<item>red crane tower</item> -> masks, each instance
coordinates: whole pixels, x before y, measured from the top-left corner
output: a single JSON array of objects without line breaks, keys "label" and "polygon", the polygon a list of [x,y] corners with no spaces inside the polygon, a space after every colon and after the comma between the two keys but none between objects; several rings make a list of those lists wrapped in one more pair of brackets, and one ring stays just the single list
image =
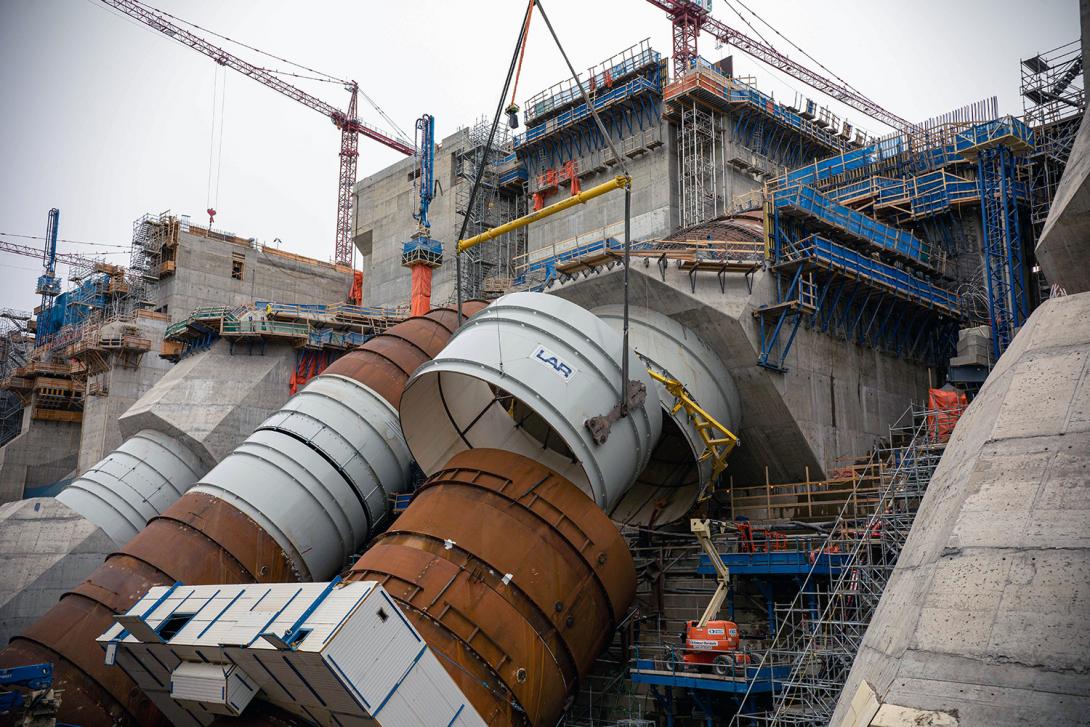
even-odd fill
[{"label": "red crane tower", "polygon": [[335,259],[337,263],[352,265],[352,246],[350,224],[351,187],[355,183],[358,154],[358,136],[363,135],[407,155],[415,155],[415,146],[407,140],[394,138],[357,118],[358,83],[346,80],[345,87],[351,93],[347,113],[287,82],[269,70],[256,66],[232,54],[177,24],[164,14],[136,0],[101,0],[105,4],[122,12],[149,27],[207,56],[221,65],[231,68],[324,115],[341,131],[341,142],[335,248]]},{"label": "red crane tower", "polygon": [[771,46],[746,35],[711,16],[709,3],[692,0],[646,0],[668,13],[673,23],[673,59],[675,75],[680,75],[698,56],[698,40],[701,30],[705,30],[720,42],[731,45],[760,61],[783,72],[817,90],[899,131],[910,131],[916,128],[914,124],[885,109],[846,84],[829,78],[804,66],[781,53]]}]

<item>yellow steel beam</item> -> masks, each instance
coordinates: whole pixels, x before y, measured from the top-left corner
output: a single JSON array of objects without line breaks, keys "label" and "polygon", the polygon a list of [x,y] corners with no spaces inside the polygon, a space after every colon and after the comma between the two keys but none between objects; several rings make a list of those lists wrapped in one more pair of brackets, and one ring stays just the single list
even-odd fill
[{"label": "yellow steel beam", "polygon": [[671,413],[684,409],[689,416],[690,422],[705,445],[705,450],[698,460],[703,461],[710,458],[712,462],[712,481],[726,468],[726,459],[739,441],[736,436],[696,403],[681,382],[657,371],[649,369],[648,373],[656,380],[663,384],[669,393],[675,397],[675,403]]},{"label": "yellow steel beam", "polygon": [[495,238],[506,233],[525,226],[576,205],[581,204],[615,189],[623,189],[631,183],[631,178],[625,175],[618,175],[613,179],[531,213],[515,219],[470,238],[459,241],[457,245],[457,253],[462,253],[474,246]]}]

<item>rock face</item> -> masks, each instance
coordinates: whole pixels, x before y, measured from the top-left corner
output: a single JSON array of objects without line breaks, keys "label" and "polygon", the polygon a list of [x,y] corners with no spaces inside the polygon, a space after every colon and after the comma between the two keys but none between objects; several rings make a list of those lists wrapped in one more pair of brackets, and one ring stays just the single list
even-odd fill
[{"label": "rock face", "polygon": [[868,631],[834,715],[833,725],[933,724],[966,727],[1039,724],[1087,724],[1090,717],[1090,447],[1090,293],[1050,299],[1029,318],[958,425],[934,475],[903,552]]}]

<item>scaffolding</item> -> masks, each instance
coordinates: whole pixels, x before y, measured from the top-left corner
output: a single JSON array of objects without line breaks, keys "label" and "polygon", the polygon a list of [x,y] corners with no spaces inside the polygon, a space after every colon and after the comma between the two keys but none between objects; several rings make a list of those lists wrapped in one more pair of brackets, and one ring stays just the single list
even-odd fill
[{"label": "scaffolding", "polygon": [[33,340],[28,328],[32,316],[29,312],[3,308],[0,312],[0,448],[21,432],[23,402],[17,393],[8,389],[6,383],[15,372],[26,364],[32,348]]},{"label": "scaffolding", "polygon": [[[745,714],[747,703],[757,701],[752,689],[747,692],[731,725],[803,725],[814,727],[828,724],[870,622],[901,553],[923,497],[944,450],[951,422],[962,412],[911,407],[890,430],[889,440],[874,451],[868,466],[880,474],[879,492],[872,508],[862,515],[846,501],[818,552],[842,554],[837,574],[826,581],[808,578],[789,606],[776,606],[776,635],[760,661],[762,668],[790,667],[775,693],[771,709],[757,714]],[[811,572],[820,567],[816,560]]]},{"label": "scaffolding", "polygon": [[1021,61],[1021,94],[1023,98],[1024,120],[1034,131],[1034,152],[1030,158],[1032,199],[1029,218],[1035,242],[1039,238],[1068,159],[1086,107],[1084,84],[1084,73],[1081,41],[1077,40]]},{"label": "scaffolding", "polygon": [[156,305],[158,281],[175,273],[180,229],[188,226],[186,219],[180,219],[168,210],[156,215],[146,214],[134,221],[130,255],[128,282],[131,290],[130,305],[134,308],[152,308]]},{"label": "scaffolding", "polygon": [[[472,237],[516,217],[525,211],[526,202],[523,183],[517,179],[515,185],[509,180],[501,187],[500,169],[510,169],[511,143],[506,127],[500,125],[485,162],[479,188],[471,209],[469,204],[474,181],[485,155],[491,124],[489,120],[482,118],[465,131],[465,143],[454,153],[455,201],[457,215],[469,218],[464,238]],[[516,231],[474,247],[461,254],[463,295],[468,298],[484,298],[486,278],[494,288],[494,278],[513,278],[513,260],[526,250],[526,230]]]},{"label": "scaffolding", "polygon": [[1018,202],[1012,184],[1015,173],[1015,159],[1010,148],[1004,145],[984,149],[978,155],[978,177],[982,202],[981,208],[984,243],[984,266],[993,352],[996,359],[1003,353],[1029,315],[1029,302],[1025,281],[1026,273],[1023,258],[1024,253]]},{"label": "scaffolding", "polygon": [[310,372],[307,378],[314,375],[314,364],[319,358],[326,365],[342,353],[359,347],[375,335],[408,318],[410,314],[408,306],[388,307],[367,307],[344,303],[332,304],[289,304],[258,300],[253,305],[203,307],[194,310],[185,318],[167,327],[159,356],[175,362],[194,352],[206,349],[221,338],[227,341],[232,355],[239,346],[245,346],[249,352],[263,352],[269,342],[285,343],[299,349],[299,364],[296,378]]},{"label": "scaffolding", "polygon": [[695,101],[681,112],[678,139],[678,155],[679,161],[678,190],[680,202],[680,226],[686,227],[703,222],[716,215],[720,201],[717,187],[716,160],[716,143],[720,118],[710,112],[698,107]]},{"label": "scaffolding", "polygon": [[[949,256],[981,261],[979,283],[986,295],[996,360],[1030,312],[1021,210],[1028,204],[1027,157],[1033,149],[1033,130],[1012,116],[977,120],[995,110],[994,98],[963,107],[923,124],[918,131],[900,134],[792,170],[766,184],[770,268],[777,275],[776,302],[756,309],[761,339],[758,365],[781,372],[800,326],[840,334],[855,342],[939,365],[952,355],[962,307],[944,279]],[[980,206],[981,243],[970,251],[962,211],[966,205]],[[804,266],[818,285],[810,307],[801,304],[799,296]],[[977,266],[959,264],[955,281],[976,286],[979,279],[966,280]]]}]

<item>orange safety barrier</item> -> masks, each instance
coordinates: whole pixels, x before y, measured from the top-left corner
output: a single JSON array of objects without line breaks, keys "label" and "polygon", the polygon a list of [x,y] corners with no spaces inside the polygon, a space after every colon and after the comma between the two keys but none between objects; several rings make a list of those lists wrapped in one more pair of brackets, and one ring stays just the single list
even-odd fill
[{"label": "orange safety barrier", "polygon": [[430,310],[430,302],[432,290],[432,268],[423,264],[418,264],[411,267],[412,276],[410,310],[412,316],[423,316]]},{"label": "orange safety barrier", "polygon": [[353,270],[353,282],[348,295],[348,303],[355,305],[362,305],[362,290],[363,276],[362,271]]}]

